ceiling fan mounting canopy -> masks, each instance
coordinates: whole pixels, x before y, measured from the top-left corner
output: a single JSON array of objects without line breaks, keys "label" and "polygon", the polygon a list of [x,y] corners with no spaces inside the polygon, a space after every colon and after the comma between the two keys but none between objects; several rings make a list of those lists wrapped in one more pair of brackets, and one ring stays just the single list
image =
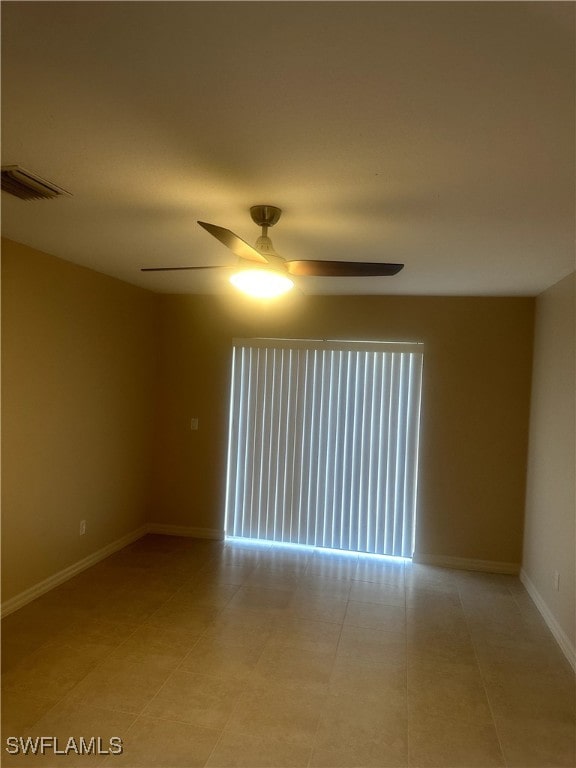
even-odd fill
[{"label": "ceiling fan mounting canopy", "polygon": [[279,207],[268,205],[255,205],[250,208],[250,213],[253,221],[260,227],[272,227],[279,221],[282,211]]}]

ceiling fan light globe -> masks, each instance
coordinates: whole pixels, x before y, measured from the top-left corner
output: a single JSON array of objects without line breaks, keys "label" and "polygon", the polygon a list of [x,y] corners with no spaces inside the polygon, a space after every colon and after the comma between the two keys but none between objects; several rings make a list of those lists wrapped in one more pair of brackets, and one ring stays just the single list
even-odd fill
[{"label": "ceiling fan light globe", "polygon": [[262,269],[256,269],[252,270],[244,270],[233,275],[229,279],[232,285],[244,293],[252,297],[259,298],[274,298],[282,295],[292,289],[294,285],[293,281],[285,275],[272,270]]}]

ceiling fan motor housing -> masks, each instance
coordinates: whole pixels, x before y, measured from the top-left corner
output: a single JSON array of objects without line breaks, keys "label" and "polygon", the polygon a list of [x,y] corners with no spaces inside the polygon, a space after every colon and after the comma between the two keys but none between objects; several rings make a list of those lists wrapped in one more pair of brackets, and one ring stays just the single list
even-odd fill
[{"label": "ceiling fan motor housing", "polygon": [[255,247],[258,252],[267,257],[270,256],[280,258],[276,252],[273,246],[271,239],[267,235],[262,235],[256,240]]}]

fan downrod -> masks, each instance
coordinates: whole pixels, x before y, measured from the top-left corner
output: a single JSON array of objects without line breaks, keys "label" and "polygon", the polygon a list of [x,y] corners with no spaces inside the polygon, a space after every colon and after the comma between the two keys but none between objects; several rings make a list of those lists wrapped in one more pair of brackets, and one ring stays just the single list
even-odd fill
[{"label": "fan downrod", "polygon": [[267,205],[255,205],[250,208],[250,212],[252,219],[258,226],[267,228],[275,225],[281,217],[282,210],[278,207]]}]

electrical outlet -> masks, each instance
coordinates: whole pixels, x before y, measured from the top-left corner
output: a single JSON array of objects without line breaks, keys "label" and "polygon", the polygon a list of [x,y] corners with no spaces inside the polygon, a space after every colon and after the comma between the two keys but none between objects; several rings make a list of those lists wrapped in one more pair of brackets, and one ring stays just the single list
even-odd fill
[{"label": "electrical outlet", "polygon": [[86,534],[86,522],[87,521],[84,520],[80,521],[79,533],[80,535],[81,536]]},{"label": "electrical outlet", "polygon": [[556,591],[560,591],[560,575],[558,571],[554,571],[554,586]]},{"label": "electrical outlet", "polygon": [[193,417],[192,419],[191,417],[191,422],[190,427],[192,431],[197,431],[199,428],[199,420],[197,417]]}]

